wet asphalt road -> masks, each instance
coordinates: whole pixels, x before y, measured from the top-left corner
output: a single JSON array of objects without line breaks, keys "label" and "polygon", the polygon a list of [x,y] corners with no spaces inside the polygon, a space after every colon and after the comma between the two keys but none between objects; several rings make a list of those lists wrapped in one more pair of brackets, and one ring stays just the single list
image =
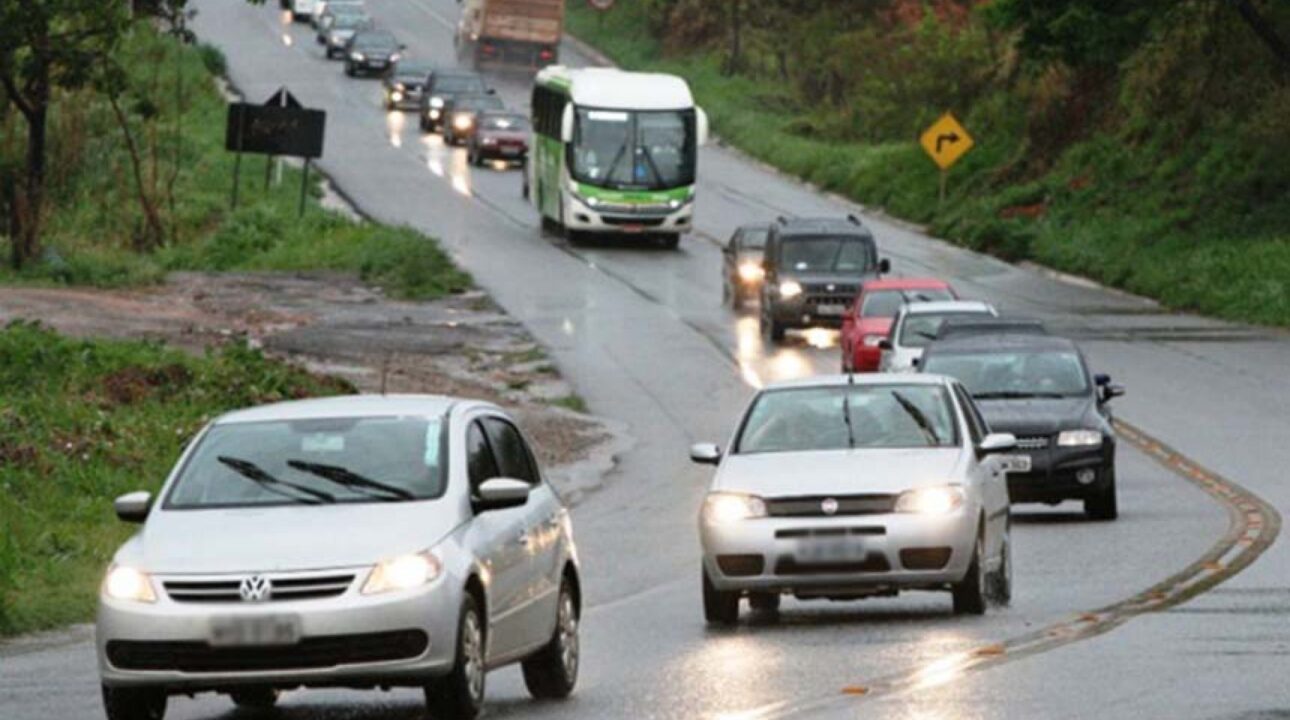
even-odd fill
[{"label": "wet asphalt road", "polygon": [[[285,85],[307,105],[329,111],[326,158],[320,164],[363,211],[382,221],[411,224],[437,236],[496,298],[548,347],[594,411],[629,423],[638,441],[606,486],[574,510],[586,583],[583,676],[575,699],[559,704],[530,703],[514,668],[490,675],[488,717],[754,717],[765,709],[792,716],[794,707],[878,676],[928,665],[965,649],[1016,636],[1134,594],[1197,559],[1227,529],[1228,512],[1204,493],[1132,449],[1120,446],[1121,521],[1105,525],[1083,522],[1077,505],[1019,509],[1015,530],[1017,589],[1012,607],[970,620],[952,617],[948,595],[920,594],[849,604],[787,602],[778,623],[756,618],[727,633],[705,630],[700,613],[696,515],[707,474],[685,459],[691,441],[725,439],[755,384],[834,370],[839,362],[834,336],[818,332],[776,350],[763,346],[754,317],[720,307],[718,240],[739,224],[786,214],[839,214],[860,209],[812,191],[715,146],[701,154],[697,230],[675,253],[640,247],[573,248],[538,231],[536,216],[520,197],[519,172],[468,167],[464,152],[418,133],[414,116],[383,112],[378,81],[346,79],[338,63],[326,61],[308,26],[285,24],[274,5],[256,8],[231,0],[201,0],[195,27],[202,39],[225,49],[234,83],[253,101]],[[898,274],[948,277],[965,296],[993,301],[1004,311],[1036,316],[1082,339],[1098,372],[1109,372],[1131,392],[1116,404],[1121,415],[1283,508],[1290,498],[1281,470],[1290,466],[1290,338],[1283,334],[1165,313],[1145,301],[968,253],[876,216],[865,216]],[[1139,618],[1108,634],[945,682],[917,693],[830,706],[822,715],[907,718],[1040,717],[1257,717],[1290,714],[1284,664],[1290,649],[1290,556],[1278,544],[1253,567],[1213,592],[1167,612]],[[54,641],[0,648],[0,716],[6,720],[99,717],[92,644],[84,628]],[[450,0],[367,0],[379,23],[400,35],[414,57],[452,62],[451,28],[458,6]],[[289,693],[278,718],[420,718],[419,693]],[[169,718],[238,718],[223,698],[173,699]],[[511,106],[527,107],[528,78],[494,73],[490,78]],[[566,62],[585,62],[566,47]]]}]

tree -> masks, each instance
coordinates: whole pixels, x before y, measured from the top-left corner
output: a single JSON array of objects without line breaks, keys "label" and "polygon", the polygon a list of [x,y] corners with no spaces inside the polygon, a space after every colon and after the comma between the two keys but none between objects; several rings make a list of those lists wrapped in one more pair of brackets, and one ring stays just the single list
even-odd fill
[{"label": "tree", "polygon": [[39,255],[41,219],[44,203],[48,114],[57,89],[76,89],[88,84],[98,69],[108,60],[130,23],[129,7],[115,0],[0,0],[0,81],[8,101],[22,116],[27,127],[25,160],[21,178],[0,179],[0,184],[13,187],[11,227],[11,264],[20,269]]}]

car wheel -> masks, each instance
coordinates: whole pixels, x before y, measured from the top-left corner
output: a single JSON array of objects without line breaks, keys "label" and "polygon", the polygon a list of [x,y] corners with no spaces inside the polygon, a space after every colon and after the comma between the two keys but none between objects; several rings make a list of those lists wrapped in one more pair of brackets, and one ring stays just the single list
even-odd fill
[{"label": "car wheel", "polygon": [[975,542],[972,559],[968,569],[962,581],[952,585],[953,607],[954,613],[958,615],[980,615],[984,614],[986,607],[984,567],[983,558],[983,538],[978,534]]},{"label": "car wheel", "polygon": [[164,690],[151,688],[115,688],[103,685],[102,690],[103,703],[108,720],[162,720],[165,715],[168,698]]},{"label": "car wheel", "polygon": [[255,710],[265,710],[275,707],[279,698],[279,692],[273,688],[249,688],[230,692],[230,697],[237,707]]},{"label": "car wheel", "polygon": [[345,74],[350,77],[353,77],[355,74],[355,70],[352,64],[347,62],[345,66]]},{"label": "car wheel", "polygon": [[756,612],[772,614],[778,612],[781,604],[781,595],[778,593],[751,593],[749,596],[749,604],[752,610]]},{"label": "car wheel", "polygon": [[577,682],[580,657],[579,634],[579,616],[573,589],[567,578],[560,589],[555,630],[550,642],[539,652],[522,663],[522,671],[526,687],[535,699],[563,699],[571,694]]},{"label": "car wheel", "polygon": [[460,718],[468,720],[476,717],[482,708],[485,689],[485,639],[484,622],[474,596],[468,593],[463,601],[460,615],[455,663],[449,674],[432,682],[425,691],[427,705],[431,715],[436,718]]},{"label": "car wheel", "polygon": [[761,327],[764,337],[773,343],[777,344],[784,341],[786,334],[786,328],[782,325],[764,313],[761,317]]},{"label": "car wheel", "polygon": [[1011,553],[1010,524],[1005,531],[1001,550],[1000,565],[992,576],[990,589],[991,601],[1000,606],[1006,606],[1010,604],[1012,596],[1013,574],[1013,569]]},{"label": "car wheel", "polygon": [[738,620],[740,597],[739,593],[719,590],[713,585],[705,568],[702,574],[702,583],[704,614],[706,622],[710,625],[727,626],[734,625]]},{"label": "car wheel", "polygon": [[657,243],[664,249],[673,250],[679,247],[680,237],[680,233],[665,233],[657,236]]},{"label": "car wheel", "polygon": [[1109,477],[1104,488],[1084,500],[1085,513],[1089,519],[1102,521],[1113,520],[1118,517],[1118,504],[1114,468],[1112,467],[1103,471]]}]

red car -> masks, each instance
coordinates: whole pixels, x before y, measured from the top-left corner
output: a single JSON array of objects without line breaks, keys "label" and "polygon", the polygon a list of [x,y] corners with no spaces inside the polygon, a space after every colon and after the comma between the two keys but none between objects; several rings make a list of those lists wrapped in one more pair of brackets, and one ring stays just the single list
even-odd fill
[{"label": "red car", "polygon": [[930,302],[959,299],[952,287],[946,281],[924,278],[886,278],[864,281],[856,298],[844,314],[840,342],[842,354],[842,372],[872,372],[878,370],[881,353],[878,343],[888,335],[892,321],[903,304],[911,302]]},{"label": "red car", "polygon": [[513,112],[498,110],[486,110],[479,115],[476,128],[467,142],[469,162],[473,165],[482,165],[487,159],[515,161],[522,165],[526,162],[528,153],[528,138],[532,128],[527,117]]}]

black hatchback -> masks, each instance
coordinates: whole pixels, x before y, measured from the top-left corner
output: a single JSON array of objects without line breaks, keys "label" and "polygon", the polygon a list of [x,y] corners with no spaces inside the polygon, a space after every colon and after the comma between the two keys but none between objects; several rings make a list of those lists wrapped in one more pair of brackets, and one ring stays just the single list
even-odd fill
[{"label": "black hatchback", "polygon": [[1067,500],[1081,500],[1088,518],[1106,520],[1118,517],[1115,456],[1116,442],[1109,401],[1125,393],[1123,387],[1112,384],[1109,376],[1090,374],[1087,362],[1077,345],[1069,339],[1030,333],[988,335],[962,335],[932,342],[925,350],[919,365],[921,372],[945,375],[958,379],[971,395],[992,432],[1012,433],[1018,440],[1007,482],[1012,503],[1058,503]]},{"label": "black hatchback", "polygon": [[347,43],[345,54],[345,73],[349,76],[384,74],[401,59],[401,53],[404,47],[391,32],[376,30],[365,30],[357,33]]},{"label": "black hatchback", "polygon": [[820,326],[840,327],[847,308],[853,301],[862,282],[890,271],[889,260],[878,258],[878,251],[873,234],[857,217],[850,216],[841,219],[829,218],[818,219],[780,218],[770,226],[764,253],[764,277],[761,290],[761,325],[763,334],[772,342],[782,341],[787,329]]}]

